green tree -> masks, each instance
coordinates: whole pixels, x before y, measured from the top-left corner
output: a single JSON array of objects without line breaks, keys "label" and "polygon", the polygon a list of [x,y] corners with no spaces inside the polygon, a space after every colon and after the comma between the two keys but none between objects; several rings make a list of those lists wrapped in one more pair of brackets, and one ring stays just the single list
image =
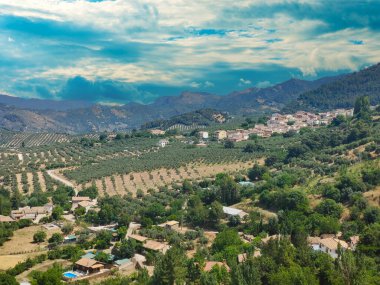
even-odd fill
[{"label": "green tree", "polygon": [[325,199],[316,207],[316,211],[321,214],[323,215],[330,216],[337,218],[340,218],[343,211],[343,209],[342,205],[339,204],[334,201],[335,200],[329,199]]},{"label": "green tree", "polygon": [[20,284],[16,281],[15,277],[9,274],[5,273],[0,273],[0,285],[16,285]]},{"label": "green tree", "polygon": [[229,149],[231,149],[235,147],[235,146],[234,142],[230,141],[226,141],[224,144],[224,148]]},{"label": "green tree", "polygon": [[310,268],[306,267],[302,267],[298,265],[293,265],[288,268],[281,267],[278,272],[273,274],[270,278],[270,285],[293,285],[295,284],[300,285],[318,285],[319,283],[313,272]]},{"label": "green tree", "polygon": [[51,268],[44,272],[35,271],[31,273],[32,277],[32,285],[59,285],[64,284],[62,280],[61,282],[63,272],[62,267],[56,264],[54,264]]},{"label": "green tree", "polygon": [[263,179],[264,176],[267,172],[268,174],[268,168],[264,166],[261,166],[257,164],[256,164],[251,168],[248,173],[248,178],[249,176],[250,180],[254,181]]},{"label": "green tree", "polygon": [[368,96],[361,96],[356,99],[354,109],[354,116],[359,119],[367,120],[370,119],[370,112],[371,114],[370,105],[370,101]]},{"label": "green tree", "polygon": [[42,231],[37,231],[33,236],[33,240],[35,243],[39,243],[44,242],[47,236],[45,232],[41,230]]},{"label": "green tree", "polygon": [[176,246],[174,246],[166,252],[166,254],[160,257],[157,261],[152,279],[152,283],[156,285],[178,285],[186,283],[186,277],[187,269],[186,265],[187,263],[187,259],[184,250]]},{"label": "green tree", "polygon": [[64,239],[62,234],[58,233],[52,233],[54,234],[50,237],[48,241],[51,246],[55,246],[59,244],[63,243],[63,241]]}]

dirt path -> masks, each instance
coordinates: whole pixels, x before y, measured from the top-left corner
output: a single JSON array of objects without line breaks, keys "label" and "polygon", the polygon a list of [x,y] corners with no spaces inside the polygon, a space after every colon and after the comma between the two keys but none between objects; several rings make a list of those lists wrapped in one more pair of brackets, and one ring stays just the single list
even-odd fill
[{"label": "dirt path", "polygon": [[47,173],[51,178],[56,180],[66,185],[67,186],[72,187],[75,191],[77,195],[77,190],[75,185],[70,181],[55,172],[57,170],[47,170]]}]

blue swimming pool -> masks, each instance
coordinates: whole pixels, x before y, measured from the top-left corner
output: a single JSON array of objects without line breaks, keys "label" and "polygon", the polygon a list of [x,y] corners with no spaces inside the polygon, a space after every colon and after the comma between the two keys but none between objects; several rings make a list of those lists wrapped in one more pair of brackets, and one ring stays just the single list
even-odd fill
[{"label": "blue swimming pool", "polygon": [[72,278],[76,278],[79,276],[72,272],[65,272],[63,275],[64,277],[74,279]]}]

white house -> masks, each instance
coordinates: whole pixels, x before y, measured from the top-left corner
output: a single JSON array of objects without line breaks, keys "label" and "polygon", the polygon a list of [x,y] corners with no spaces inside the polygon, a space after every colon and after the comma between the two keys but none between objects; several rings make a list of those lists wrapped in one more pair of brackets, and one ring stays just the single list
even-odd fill
[{"label": "white house", "polygon": [[204,139],[208,139],[209,137],[209,133],[206,131],[199,131],[198,136],[199,134],[199,138]]},{"label": "white house", "polygon": [[160,141],[159,139],[158,146],[160,147],[164,147],[169,144],[169,141],[166,139],[161,139]]},{"label": "white house", "polygon": [[316,251],[321,251],[326,253],[330,255],[334,259],[338,257],[338,248],[342,248],[340,249],[345,250],[349,249],[349,245],[344,241],[334,237],[323,238],[315,237],[309,237],[308,240],[309,245]]},{"label": "white house", "polygon": [[244,217],[249,214],[247,213],[242,210],[235,208],[223,206],[223,211],[225,215],[230,216],[239,216],[240,218],[244,218]]}]

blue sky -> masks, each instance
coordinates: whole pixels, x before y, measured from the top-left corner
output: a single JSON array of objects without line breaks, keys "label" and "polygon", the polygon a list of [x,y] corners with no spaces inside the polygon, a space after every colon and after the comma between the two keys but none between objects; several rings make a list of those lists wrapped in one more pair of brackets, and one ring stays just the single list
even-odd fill
[{"label": "blue sky", "polygon": [[380,1],[274,0],[220,0],[216,1],[198,0],[25,0],[0,0],[0,93],[23,97],[83,100],[106,103],[151,102],[158,97],[178,95],[182,90],[205,91],[221,95],[253,86],[266,87],[294,77],[309,79],[357,70],[380,61]]}]

